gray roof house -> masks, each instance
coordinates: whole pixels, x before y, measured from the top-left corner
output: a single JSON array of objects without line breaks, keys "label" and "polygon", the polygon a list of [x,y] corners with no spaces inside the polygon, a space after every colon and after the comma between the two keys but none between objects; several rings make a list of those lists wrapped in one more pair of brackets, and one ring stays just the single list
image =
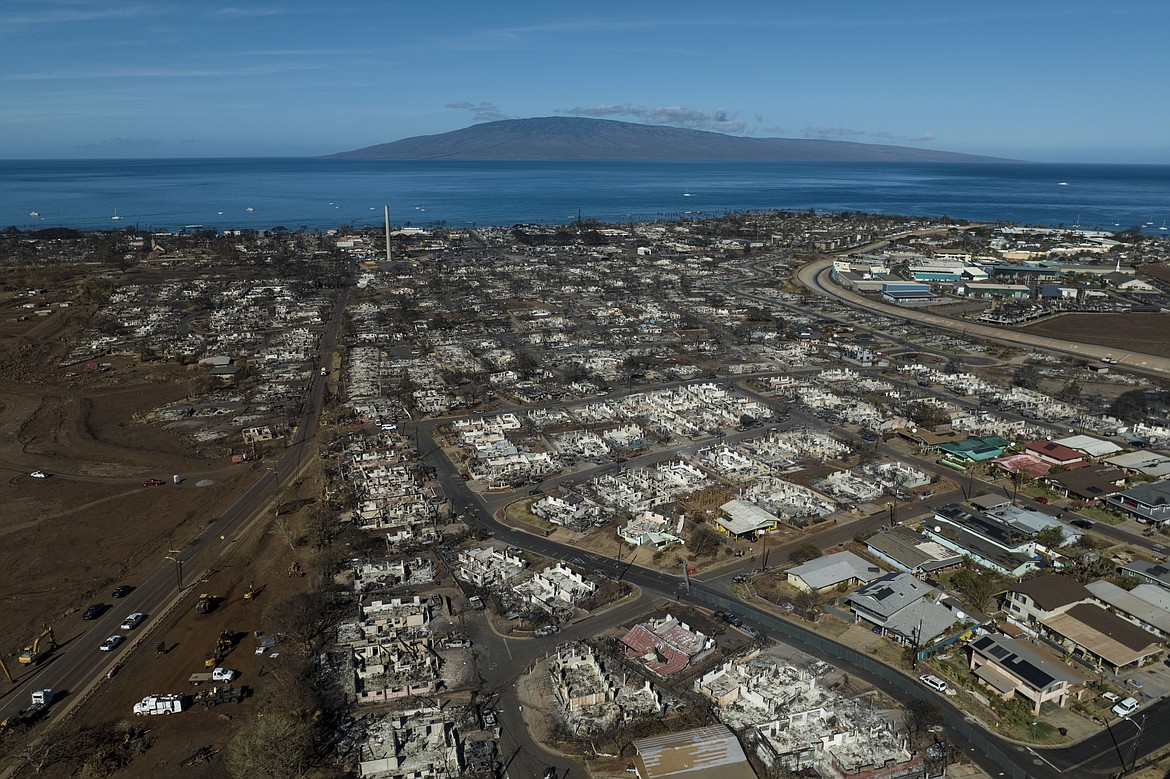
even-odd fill
[{"label": "gray roof house", "polygon": [[906,573],[889,573],[867,584],[844,600],[853,611],[855,622],[867,622],[880,629],[880,633],[905,644],[922,647],[931,643],[955,623],[966,619],[965,613],[958,608],[960,604],[950,599],[940,600],[942,592]]},{"label": "gray roof house", "polygon": [[1105,501],[1119,508],[1125,513],[1139,521],[1161,525],[1170,522],[1170,482],[1154,482],[1140,484],[1125,490],[1106,496]]},{"label": "gray roof house", "polygon": [[1123,566],[1118,570],[1122,576],[1130,576],[1151,584],[1170,590],[1170,569],[1164,563],[1156,563],[1143,560],[1136,560]]},{"label": "gray roof house", "polygon": [[912,574],[939,572],[961,565],[965,558],[961,555],[902,526],[886,531],[878,532],[868,538],[866,544],[868,551],[897,569]]},{"label": "gray roof house", "polygon": [[884,573],[882,569],[854,553],[849,551],[844,551],[818,558],[794,567],[787,572],[788,583],[805,592],[823,592],[844,583],[849,585],[868,583]]}]

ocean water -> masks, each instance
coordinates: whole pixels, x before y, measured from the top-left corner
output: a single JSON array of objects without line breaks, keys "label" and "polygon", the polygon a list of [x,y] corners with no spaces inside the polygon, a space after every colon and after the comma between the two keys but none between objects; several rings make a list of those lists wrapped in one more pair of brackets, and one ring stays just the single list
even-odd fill
[{"label": "ocean water", "polygon": [[776,209],[865,212],[1113,230],[1138,226],[1157,235],[1170,219],[1170,166],[1045,164],[733,163],[375,161],[302,158],[0,161],[0,228],[65,226],[83,229],[139,228],[170,231],[192,224],[216,229],[277,227],[319,229],[380,224],[387,204],[395,226],[567,224],[580,218],[612,223],[678,219],[693,216]]}]

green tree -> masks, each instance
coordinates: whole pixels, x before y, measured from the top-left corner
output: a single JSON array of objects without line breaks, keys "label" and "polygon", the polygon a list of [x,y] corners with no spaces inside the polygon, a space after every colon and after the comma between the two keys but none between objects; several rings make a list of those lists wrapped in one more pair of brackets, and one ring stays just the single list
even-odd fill
[{"label": "green tree", "polygon": [[1036,535],[1036,541],[1040,544],[1051,549],[1058,548],[1064,544],[1065,536],[1063,529],[1056,525],[1051,525],[1043,528]]},{"label": "green tree", "polygon": [[814,544],[810,543],[804,543],[792,549],[789,554],[789,561],[798,564],[804,563],[821,557],[823,553],[821,549]]},{"label": "green tree", "polygon": [[986,611],[991,606],[994,596],[1003,590],[1006,585],[1006,579],[999,574],[992,571],[977,571],[971,568],[962,568],[954,573],[951,578],[951,585],[961,593],[963,597],[971,607],[981,611]]},{"label": "green tree", "polygon": [[704,524],[693,526],[686,543],[687,548],[693,557],[715,557],[723,543],[722,538],[715,530]]}]

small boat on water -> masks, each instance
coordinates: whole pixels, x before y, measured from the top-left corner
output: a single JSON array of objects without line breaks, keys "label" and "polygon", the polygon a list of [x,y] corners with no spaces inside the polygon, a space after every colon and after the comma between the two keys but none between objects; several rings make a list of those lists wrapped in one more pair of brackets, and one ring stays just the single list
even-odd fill
[{"label": "small boat on water", "polygon": [[123,217],[119,216],[115,207],[114,211],[114,215],[110,218],[115,221],[121,220]]},{"label": "small boat on water", "polygon": [[39,212],[34,210],[29,213],[30,218],[31,217],[38,217],[40,216]]}]

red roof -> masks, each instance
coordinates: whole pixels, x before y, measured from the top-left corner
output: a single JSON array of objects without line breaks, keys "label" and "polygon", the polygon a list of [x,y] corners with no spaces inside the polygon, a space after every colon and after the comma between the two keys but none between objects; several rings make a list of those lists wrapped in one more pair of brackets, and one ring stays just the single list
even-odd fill
[{"label": "red roof", "polygon": [[[627,646],[627,656],[633,659],[643,658],[642,662],[650,670],[664,677],[682,670],[689,663],[689,657],[652,632],[644,624],[637,624],[620,641]],[[647,656],[655,659],[646,660]]]},{"label": "red roof", "polygon": [[1025,448],[1042,457],[1059,462],[1075,462],[1084,459],[1084,454],[1068,447],[1048,440],[1041,440],[1028,443]]}]

